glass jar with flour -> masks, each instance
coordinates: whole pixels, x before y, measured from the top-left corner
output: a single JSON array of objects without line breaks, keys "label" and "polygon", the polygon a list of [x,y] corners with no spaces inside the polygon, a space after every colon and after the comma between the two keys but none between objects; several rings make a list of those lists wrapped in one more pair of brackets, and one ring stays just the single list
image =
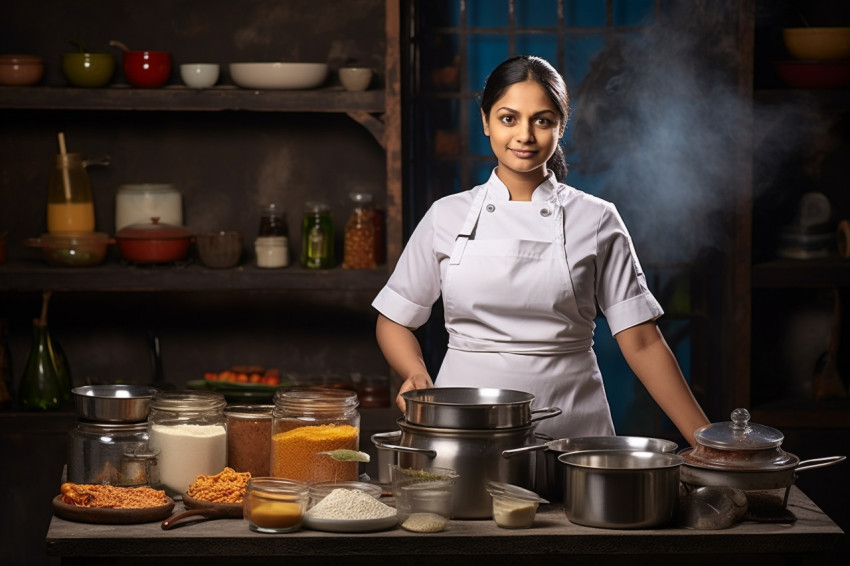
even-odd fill
[{"label": "glass jar with flour", "polygon": [[148,420],[150,449],[158,452],[158,463],[161,488],[169,495],[182,495],[199,474],[214,475],[222,471],[227,464],[227,451],[226,422],[224,411],[226,400],[221,393],[209,391],[170,391],[159,391],[152,400]]}]

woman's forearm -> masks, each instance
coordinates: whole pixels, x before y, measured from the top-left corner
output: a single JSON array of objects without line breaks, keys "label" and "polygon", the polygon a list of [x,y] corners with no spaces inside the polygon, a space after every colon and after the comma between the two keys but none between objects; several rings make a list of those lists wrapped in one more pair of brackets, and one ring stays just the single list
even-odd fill
[{"label": "woman's forearm", "polygon": [[655,323],[647,323],[624,330],[615,336],[625,358],[629,365],[658,405],[671,420],[687,441],[694,446],[694,430],[709,423],[705,414],[694,397],[673,354]]},{"label": "woman's forearm", "polygon": [[428,373],[419,343],[411,330],[379,314],[376,326],[376,336],[378,344],[385,358],[390,366],[403,380],[396,402],[400,409],[404,412],[405,404],[401,394],[411,390],[433,387],[433,383]]}]

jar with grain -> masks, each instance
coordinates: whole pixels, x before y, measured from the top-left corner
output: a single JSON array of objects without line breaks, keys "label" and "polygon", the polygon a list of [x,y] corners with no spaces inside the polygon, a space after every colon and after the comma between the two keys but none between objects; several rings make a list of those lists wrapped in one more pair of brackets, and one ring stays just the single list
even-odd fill
[{"label": "jar with grain", "polygon": [[226,401],[222,393],[210,391],[191,391],[167,390],[158,392],[152,399],[148,420],[149,434],[149,447],[158,453],[158,465],[160,474],[160,488],[170,495],[181,495],[199,475],[215,475],[222,471],[227,463],[226,422],[224,412]]},{"label": "jar with grain", "polygon": [[310,483],[324,481],[353,481],[358,479],[358,463],[354,461],[340,461],[325,453],[340,449],[359,450],[360,415],[357,409],[359,403],[355,391],[318,387],[308,388],[279,389],[275,394],[272,428],[271,457],[271,476]]},{"label": "jar with grain", "polygon": [[342,267],[346,269],[373,269],[377,267],[376,254],[376,230],[375,215],[372,205],[372,195],[368,193],[357,192],[349,194],[354,206],[345,228],[344,241],[344,251]]},{"label": "jar with grain", "polygon": [[224,410],[226,419],[227,431],[227,456],[228,466],[238,472],[248,472],[254,477],[269,476],[269,472],[272,418],[273,405],[229,405]]}]

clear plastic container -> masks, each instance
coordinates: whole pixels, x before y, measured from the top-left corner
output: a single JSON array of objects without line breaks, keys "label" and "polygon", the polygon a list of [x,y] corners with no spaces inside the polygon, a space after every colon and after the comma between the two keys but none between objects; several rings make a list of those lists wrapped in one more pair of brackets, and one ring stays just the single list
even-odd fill
[{"label": "clear plastic container", "polygon": [[285,533],[299,530],[309,501],[308,485],[302,482],[266,477],[250,478],[247,483],[245,495],[243,499],[243,516],[252,531],[271,534]]},{"label": "clear plastic container", "polygon": [[182,495],[200,474],[215,475],[222,471],[227,463],[227,446],[226,421],[223,410],[226,404],[223,394],[211,391],[159,391],[152,400],[148,421],[149,429],[149,447],[158,452],[158,465],[160,473],[160,487],[170,495]]},{"label": "clear plastic container", "polygon": [[325,453],[341,449],[359,450],[360,415],[357,409],[358,401],[356,393],[348,390],[318,387],[308,388],[279,389],[275,394],[272,430],[271,457],[271,476],[305,482],[340,481],[357,481],[359,462],[337,460]]},{"label": "clear plastic container", "polygon": [[500,528],[517,529],[528,528],[532,526],[540,503],[550,503],[534,492],[514,485],[499,482],[489,481],[487,488],[493,500],[493,519]]}]

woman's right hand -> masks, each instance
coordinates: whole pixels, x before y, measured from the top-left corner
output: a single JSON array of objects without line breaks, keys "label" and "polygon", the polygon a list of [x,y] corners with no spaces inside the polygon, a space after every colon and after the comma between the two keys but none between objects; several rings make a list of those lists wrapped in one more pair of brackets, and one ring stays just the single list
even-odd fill
[{"label": "woman's right hand", "polygon": [[402,395],[404,393],[408,391],[433,388],[433,381],[427,373],[419,373],[410,376],[403,382],[399,390],[399,393],[396,399],[396,404],[402,412],[406,412],[406,403]]}]

